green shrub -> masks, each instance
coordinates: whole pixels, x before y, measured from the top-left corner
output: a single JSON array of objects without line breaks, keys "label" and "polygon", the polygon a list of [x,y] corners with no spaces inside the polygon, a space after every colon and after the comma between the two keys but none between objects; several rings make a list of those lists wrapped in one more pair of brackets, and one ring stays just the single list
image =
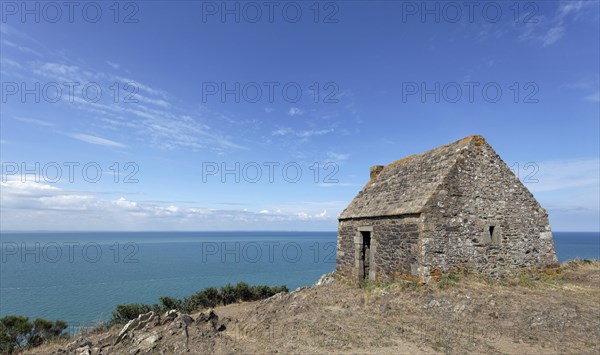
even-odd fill
[{"label": "green shrub", "polygon": [[160,313],[173,309],[186,313],[190,313],[202,309],[215,307],[220,304],[226,305],[241,301],[253,301],[267,298],[281,292],[289,292],[288,288],[284,285],[278,286],[268,286],[264,285],[256,286],[252,286],[244,282],[240,282],[234,286],[229,283],[219,289],[212,287],[207,288],[196,293],[188,297],[181,299],[170,297],[160,297],[160,304],[134,304],[118,305],[112,313],[111,324],[121,324],[137,317],[142,314],[152,311]]},{"label": "green shrub", "polygon": [[271,286],[262,285],[260,286],[256,286],[256,290],[255,292],[257,299],[265,299],[270,297],[278,293],[283,292],[288,292],[288,290],[286,286],[275,286],[271,287]]},{"label": "green shrub", "polygon": [[221,296],[218,290],[212,286],[207,289],[200,291],[193,295],[185,299],[183,303],[183,310],[189,313],[201,308],[212,308],[217,306],[221,301]]},{"label": "green shrub", "polygon": [[221,301],[221,296],[216,288],[212,287],[210,287],[200,292],[204,292],[204,294],[206,298],[206,303],[201,306],[208,308],[212,308],[217,306]]},{"label": "green shrub", "polygon": [[112,323],[121,324],[138,317],[140,315],[154,310],[152,306],[145,304],[120,304],[116,306],[116,309],[112,313]]},{"label": "green shrub", "polygon": [[42,318],[37,318],[33,323],[29,321],[29,317],[10,315],[0,319],[0,353],[11,353],[17,350],[27,347],[35,347],[41,345],[46,341],[52,339],[62,336],[64,331],[67,327],[67,323],[59,320],[53,322]]},{"label": "green shrub", "polygon": [[252,301],[256,299],[255,292],[256,287],[251,287],[247,283],[243,282],[239,282],[235,287],[237,300],[246,301]]},{"label": "green shrub", "polygon": [[237,291],[236,287],[235,287],[229,283],[228,283],[220,289],[222,303],[225,305],[231,304],[237,302],[238,298],[237,295]]},{"label": "green shrub", "polygon": [[63,332],[67,327],[67,323],[61,320],[52,321],[40,318],[37,318],[33,324],[33,328],[32,332],[29,337],[28,342],[28,346],[38,346],[48,340],[57,338],[61,336]]},{"label": "green shrub", "polygon": [[0,351],[3,353],[11,353],[15,350],[25,347],[27,344],[27,339],[29,334],[33,328],[33,325],[28,321],[28,317],[21,316],[9,315],[0,319]]},{"label": "green shrub", "polygon": [[182,310],[184,302],[181,300],[171,297],[166,296],[164,297],[160,297],[160,302],[162,306],[162,310],[166,310],[165,311],[174,309],[178,310]]}]

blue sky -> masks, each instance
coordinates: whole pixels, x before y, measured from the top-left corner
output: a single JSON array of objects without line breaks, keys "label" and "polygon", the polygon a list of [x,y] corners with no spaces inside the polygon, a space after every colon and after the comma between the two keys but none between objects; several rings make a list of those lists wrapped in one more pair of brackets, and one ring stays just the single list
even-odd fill
[{"label": "blue sky", "polygon": [[33,2],[3,2],[1,24],[1,153],[2,169],[1,230],[336,230],[336,217],[367,181],[369,166],[386,163],[474,134],[482,134],[549,212],[553,231],[599,231],[600,10],[597,1],[477,2],[471,10],[461,2],[317,2],[274,2],[271,18],[266,2],[226,2],[186,1],[156,1],[120,2],[117,9],[112,2],[76,2],[72,12]]}]

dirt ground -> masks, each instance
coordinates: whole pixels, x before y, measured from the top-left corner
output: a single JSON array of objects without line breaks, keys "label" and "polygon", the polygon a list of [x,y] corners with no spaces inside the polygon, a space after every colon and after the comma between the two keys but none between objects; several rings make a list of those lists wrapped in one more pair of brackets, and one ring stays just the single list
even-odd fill
[{"label": "dirt ground", "polygon": [[114,345],[122,327],[114,327],[106,332],[85,335],[78,339],[46,345],[28,353],[110,354],[133,353],[165,354],[186,352],[195,354],[216,353],[293,353],[300,354],[349,353],[416,354],[420,353],[553,354],[600,354],[600,262],[579,261],[563,264],[558,272],[526,274],[499,282],[472,275],[445,277],[438,283],[424,286],[409,283],[373,284],[354,285],[343,281],[335,281],[326,285],[304,288],[292,293],[276,295],[266,300],[228,305],[188,316],[180,314],[173,320],[158,319],[140,329],[125,333],[118,344]]}]

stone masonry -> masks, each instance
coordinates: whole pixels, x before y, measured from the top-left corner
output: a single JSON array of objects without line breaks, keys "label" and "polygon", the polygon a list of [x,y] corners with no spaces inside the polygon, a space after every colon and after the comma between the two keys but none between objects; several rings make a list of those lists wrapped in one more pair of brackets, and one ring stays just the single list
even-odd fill
[{"label": "stone masonry", "polygon": [[547,213],[485,140],[480,136],[472,136],[444,146],[399,160],[384,167],[378,166],[371,168],[371,179],[339,217],[336,275],[355,280],[368,279],[381,281],[401,278],[416,279],[427,283],[432,276],[452,272],[453,269],[464,268],[496,277],[527,268],[545,268],[557,264],[552,235]]}]

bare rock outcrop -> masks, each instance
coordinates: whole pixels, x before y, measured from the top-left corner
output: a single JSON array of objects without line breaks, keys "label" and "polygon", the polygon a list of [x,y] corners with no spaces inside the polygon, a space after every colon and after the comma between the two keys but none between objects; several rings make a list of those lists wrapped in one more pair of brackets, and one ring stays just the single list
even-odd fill
[{"label": "bare rock outcrop", "polygon": [[199,350],[210,353],[215,343],[214,339],[220,336],[220,332],[226,330],[226,324],[220,321],[219,316],[211,309],[199,314],[195,320],[192,316],[173,310],[167,311],[161,316],[154,312],[142,314],[126,323],[119,331],[100,338],[94,342],[91,338],[80,337],[53,353],[58,354],[96,355],[129,353],[130,354],[173,353],[190,352],[190,340],[201,340],[202,350],[194,346],[194,351]]}]

